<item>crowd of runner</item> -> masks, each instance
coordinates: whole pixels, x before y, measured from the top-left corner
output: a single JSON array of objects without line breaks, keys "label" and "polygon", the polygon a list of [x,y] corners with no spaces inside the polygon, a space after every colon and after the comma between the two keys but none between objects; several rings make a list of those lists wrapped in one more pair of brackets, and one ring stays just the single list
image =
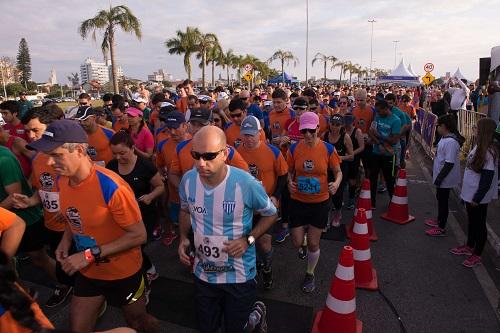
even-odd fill
[{"label": "crowd of runner", "polygon": [[[279,277],[273,274],[273,247],[290,237],[299,259],[304,261],[302,292],[311,293],[315,290],[315,270],[320,257],[320,240],[322,233],[340,226],[342,207],[353,210],[362,177],[370,179],[372,210],[377,210],[377,193],[387,192],[392,197],[399,168],[405,168],[417,108],[428,107],[439,116],[437,148],[434,170],[439,216],[425,223],[433,228],[425,232],[430,236],[443,236],[445,232],[450,188],[458,184],[461,137],[456,128],[457,111],[475,107],[468,97],[472,89],[459,80],[451,80],[443,88],[357,87],[318,86],[305,88],[267,85],[250,90],[220,87],[195,93],[193,82],[186,80],[173,90],[157,88],[149,90],[142,84],[134,92],[126,84],[122,95],[102,95],[103,107],[93,107],[91,95],[80,93],[77,107],[63,111],[53,102],[33,109],[24,107],[22,102],[6,101],[1,104],[0,149],[0,224],[2,257],[0,275],[0,323],[14,332],[36,332],[53,328],[33,300],[37,291],[21,287],[15,276],[15,262],[27,257],[53,281],[56,287],[44,306],[55,308],[71,296],[71,332],[91,332],[108,304],[121,307],[129,327],[146,332],[159,332],[159,322],[145,310],[154,280],[159,277],[156,265],[143,250],[149,242],[159,241],[168,248],[178,238],[178,259],[194,274],[196,309],[200,332],[216,332],[222,321],[227,332],[265,332],[265,306],[256,301],[257,275],[263,290],[271,289]],[[469,231],[468,244],[451,250],[455,255],[467,255],[464,265],[471,267],[479,263],[485,241],[487,204],[495,198],[498,154],[494,147],[495,122],[486,118],[478,123],[477,146],[469,156],[467,189],[461,193],[470,219],[479,219]],[[249,320],[249,313],[260,316],[259,324]]]}]

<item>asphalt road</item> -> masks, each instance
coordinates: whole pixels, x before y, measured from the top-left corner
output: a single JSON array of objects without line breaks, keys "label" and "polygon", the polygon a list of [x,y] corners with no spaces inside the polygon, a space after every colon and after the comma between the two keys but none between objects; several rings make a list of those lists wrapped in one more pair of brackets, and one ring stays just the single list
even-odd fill
[{"label": "asphalt road", "polygon": [[[498,294],[498,287],[488,282],[497,281],[500,272],[494,268],[492,260],[485,259],[485,267],[470,270],[460,264],[463,258],[449,254],[447,250],[462,242],[465,215],[458,201],[453,196],[447,237],[431,238],[425,235],[424,219],[436,215],[437,206],[433,191],[424,171],[424,158],[414,151],[407,167],[410,211],[417,219],[408,225],[397,225],[378,218],[388,205],[388,194],[379,194],[378,206],[374,214],[375,227],[380,240],[371,243],[372,259],[377,272],[381,292],[356,291],[357,315],[363,322],[363,332],[448,332],[487,333],[500,332],[499,320],[494,310],[493,297]],[[340,250],[348,241],[322,240],[320,260],[316,270],[317,288],[313,294],[307,295],[300,290],[306,262],[298,259],[296,250],[292,248],[291,242],[288,238],[285,243],[276,246],[274,265],[275,285],[272,291],[259,290],[259,297],[271,302],[268,315],[278,329],[269,332],[308,332],[314,313],[323,308],[337,263]],[[191,313],[182,313],[191,310],[192,300],[190,296],[191,276],[178,260],[176,252],[177,241],[169,249],[157,242],[148,245],[147,250],[163,279],[153,283],[151,311],[162,319],[162,332],[196,332]],[[99,322],[97,328],[102,329],[125,325],[119,309],[110,308]],[[44,309],[56,326],[68,325],[68,303],[55,309]],[[37,282],[41,305],[47,298],[50,290]],[[352,219],[353,211],[343,210],[343,223],[348,223]],[[21,276],[24,280],[37,280],[39,275]],[[385,299],[382,294],[389,300],[400,317],[400,321]]]}]

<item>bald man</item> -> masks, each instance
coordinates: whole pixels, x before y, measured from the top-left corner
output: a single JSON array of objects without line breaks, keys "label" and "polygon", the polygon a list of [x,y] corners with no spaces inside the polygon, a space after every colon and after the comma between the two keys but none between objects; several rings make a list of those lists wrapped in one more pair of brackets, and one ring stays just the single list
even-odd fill
[{"label": "bald man", "polygon": [[258,103],[256,103],[253,101],[249,91],[247,90],[242,90],[239,94],[239,98],[245,103],[246,107],[247,115],[251,115],[256,117],[260,121],[262,129],[263,127],[264,129],[264,114],[260,107]]},{"label": "bald man", "polygon": [[[194,167],[183,176],[179,188],[181,207],[179,218],[180,240],[178,251],[181,263],[190,265],[189,251],[191,243],[188,237],[189,229],[193,228],[195,257],[194,262],[196,312],[201,333],[216,332],[223,317],[226,332],[243,332],[256,298],[256,261],[255,240],[264,234],[276,220],[276,209],[259,181],[244,170],[230,166],[225,163],[229,153],[224,132],[216,126],[207,126],[202,128],[194,135],[191,153],[194,160]],[[262,217],[252,230],[253,211],[258,211]]]}]

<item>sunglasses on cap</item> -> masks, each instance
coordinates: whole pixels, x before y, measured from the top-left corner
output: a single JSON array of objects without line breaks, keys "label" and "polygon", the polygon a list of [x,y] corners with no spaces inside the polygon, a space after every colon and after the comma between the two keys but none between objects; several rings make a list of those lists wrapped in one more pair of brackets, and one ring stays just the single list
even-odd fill
[{"label": "sunglasses on cap", "polygon": [[307,133],[314,134],[316,133],[317,129],[304,129],[300,130],[300,133],[304,135]]},{"label": "sunglasses on cap", "polygon": [[222,152],[226,150],[226,148],[224,148],[216,152],[209,152],[201,153],[191,150],[190,152],[193,159],[198,160],[202,159],[205,161],[209,161],[213,160]]}]

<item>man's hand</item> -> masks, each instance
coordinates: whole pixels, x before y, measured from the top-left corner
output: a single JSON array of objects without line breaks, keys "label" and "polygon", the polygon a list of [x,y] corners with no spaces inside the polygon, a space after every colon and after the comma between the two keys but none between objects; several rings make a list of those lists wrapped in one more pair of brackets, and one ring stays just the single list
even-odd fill
[{"label": "man's hand", "polygon": [[184,238],[186,239],[181,239],[179,243],[178,250],[179,260],[180,258],[181,263],[187,266],[190,266],[191,264],[190,258],[188,254],[186,253],[190,245],[190,242],[188,238]]},{"label": "man's hand", "polygon": [[146,205],[147,205],[151,204],[152,200],[153,200],[150,194],[145,194],[138,198],[138,201],[144,203]]},{"label": "man's hand", "polygon": [[271,141],[273,145],[278,145],[276,146],[280,145],[281,141],[281,137],[279,136],[273,138],[272,139]]},{"label": "man's hand", "polygon": [[333,195],[337,192],[338,188],[337,184],[334,182],[329,182],[328,185],[328,189],[330,194]]},{"label": "man's hand", "polygon": [[66,259],[67,259],[70,246],[72,245],[64,241],[64,237],[63,239],[59,244],[57,247],[55,252],[56,260],[61,263]]},{"label": "man's hand", "polygon": [[297,183],[292,181],[293,180],[289,180],[288,184],[289,190],[290,193],[294,193],[297,192]]},{"label": "man's hand", "polygon": [[89,262],[86,260],[84,252],[81,252],[74,254],[61,261],[62,267],[62,268],[67,274],[71,276],[72,275],[89,265]]},{"label": "man's hand", "polygon": [[224,245],[226,245],[222,250],[222,251],[227,253],[231,256],[238,258],[242,256],[248,248],[248,244],[246,238],[240,238],[238,239],[225,242],[224,241]]},{"label": "man's hand", "polygon": [[29,197],[26,195],[18,193],[15,193],[11,195],[12,201],[12,207],[19,209],[24,209],[30,207],[31,205],[30,197]]}]

